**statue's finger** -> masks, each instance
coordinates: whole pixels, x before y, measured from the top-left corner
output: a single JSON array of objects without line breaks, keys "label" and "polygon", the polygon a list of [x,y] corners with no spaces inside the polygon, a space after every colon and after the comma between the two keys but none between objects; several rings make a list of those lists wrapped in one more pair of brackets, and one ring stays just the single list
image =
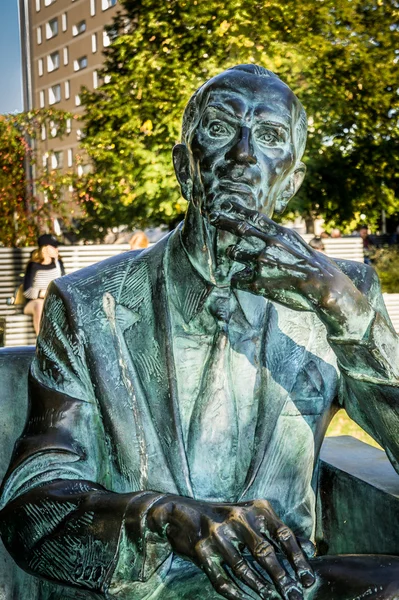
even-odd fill
[{"label": "statue's finger", "polygon": [[254,225],[259,228],[265,233],[272,236],[278,234],[280,229],[284,229],[265,215],[256,210],[250,209],[234,201],[226,200],[221,205],[221,210],[225,213],[235,215],[242,219],[248,220]]},{"label": "statue's finger", "polygon": [[287,526],[283,525],[278,528],[276,535],[276,541],[287,557],[299,577],[302,584],[305,588],[312,586],[315,582],[315,578],[313,570],[307,560],[292,531]]},{"label": "statue's finger", "polygon": [[258,259],[261,264],[271,268],[275,267],[280,271],[292,276],[295,277],[305,278],[314,273],[318,273],[318,268],[309,263],[306,259],[293,253],[291,256],[296,257],[296,262],[287,262],[280,260],[278,256],[272,254],[266,250],[262,252]]},{"label": "statue's finger", "polygon": [[229,216],[219,211],[215,211],[210,214],[209,219],[211,224],[220,229],[228,231],[239,237],[245,238],[250,237],[255,237],[265,242],[269,239],[266,233],[259,230],[249,222]]},{"label": "statue's finger", "polygon": [[234,261],[242,263],[248,265],[254,265],[258,261],[260,253],[259,251],[251,251],[242,249],[238,246],[229,246],[226,251],[227,256]]},{"label": "statue's finger", "polygon": [[221,563],[221,557],[215,554],[215,552],[211,546],[205,543],[197,548],[197,562],[200,567],[206,574],[217,593],[229,600],[251,600],[248,595],[243,592],[234,582],[224,569]]},{"label": "statue's finger", "polygon": [[258,573],[250,565],[230,539],[222,534],[216,534],[215,539],[225,563],[232,571],[236,577],[258,594],[262,598],[266,598],[271,600],[281,598],[275,591],[271,585]]},{"label": "statue's finger", "polygon": [[247,542],[247,546],[255,559],[262,568],[267,572],[276,588],[285,600],[303,600],[303,594],[300,587],[297,583],[288,573],[278,560],[273,545],[248,527]]}]

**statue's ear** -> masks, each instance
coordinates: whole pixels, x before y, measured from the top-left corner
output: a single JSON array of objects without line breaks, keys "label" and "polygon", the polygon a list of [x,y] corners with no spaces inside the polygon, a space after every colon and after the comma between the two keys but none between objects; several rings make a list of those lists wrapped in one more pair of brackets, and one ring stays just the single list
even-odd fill
[{"label": "statue's ear", "polygon": [[173,151],[173,162],[176,175],[177,178],[181,187],[181,191],[183,196],[187,201],[191,201],[192,195],[192,181],[190,169],[190,162],[189,153],[186,145],[181,143],[174,146]]},{"label": "statue's ear", "polygon": [[295,169],[288,178],[288,182],[286,186],[279,195],[276,201],[275,209],[274,209],[277,214],[279,214],[283,212],[291,198],[296,194],[301,186],[305,176],[306,170],[306,165],[302,162],[298,162]]}]

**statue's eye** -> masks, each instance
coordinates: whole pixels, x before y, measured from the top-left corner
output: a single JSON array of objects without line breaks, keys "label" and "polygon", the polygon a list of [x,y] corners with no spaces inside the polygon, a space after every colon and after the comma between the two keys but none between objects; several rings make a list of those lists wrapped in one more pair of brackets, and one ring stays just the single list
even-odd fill
[{"label": "statue's eye", "polygon": [[208,132],[211,137],[219,138],[220,137],[229,137],[231,134],[231,128],[227,125],[223,123],[220,121],[212,121],[208,126]]},{"label": "statue's eye", "polygon": [[268,129],[258,133],[256,137],[258,141],[262,144],[270,146],[271,145],[275,145],[280,141],[278,133],[273,130]]}]

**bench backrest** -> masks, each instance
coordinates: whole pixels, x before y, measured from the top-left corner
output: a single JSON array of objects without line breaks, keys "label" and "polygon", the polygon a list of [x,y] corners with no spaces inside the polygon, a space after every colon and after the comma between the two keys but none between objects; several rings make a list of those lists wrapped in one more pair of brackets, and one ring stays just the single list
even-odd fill
[{"label": "bench backrest", "polygon": [[[363,243],[362,238],[353,236],[354,237],[330,238],[323,239],[323,243],[325,248],[325,253],[329,256],[333,258],[352,260],[359,262],[364,262]],[[312,234],[304,234],[303,237],[307,243],[315,236]]]}]

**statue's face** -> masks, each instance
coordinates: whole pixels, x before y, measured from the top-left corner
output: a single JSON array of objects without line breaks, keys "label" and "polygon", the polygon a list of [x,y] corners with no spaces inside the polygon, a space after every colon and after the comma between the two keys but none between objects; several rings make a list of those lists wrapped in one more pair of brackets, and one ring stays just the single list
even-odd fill
[{"label": "statue's face", "polygon": [[271,216],[278,196],[287,186],[287,177],[292,170],[295,162],[295,151],[292,137],[294,95],[280,80],[272,78],[263,78],[243,73],[226,72],[210,82],[207,91],[208,99],[191,142],[191,167],[194,190],[202,196],[202,210],[206,213],[218,208],[224,200],[230,199]]}]

